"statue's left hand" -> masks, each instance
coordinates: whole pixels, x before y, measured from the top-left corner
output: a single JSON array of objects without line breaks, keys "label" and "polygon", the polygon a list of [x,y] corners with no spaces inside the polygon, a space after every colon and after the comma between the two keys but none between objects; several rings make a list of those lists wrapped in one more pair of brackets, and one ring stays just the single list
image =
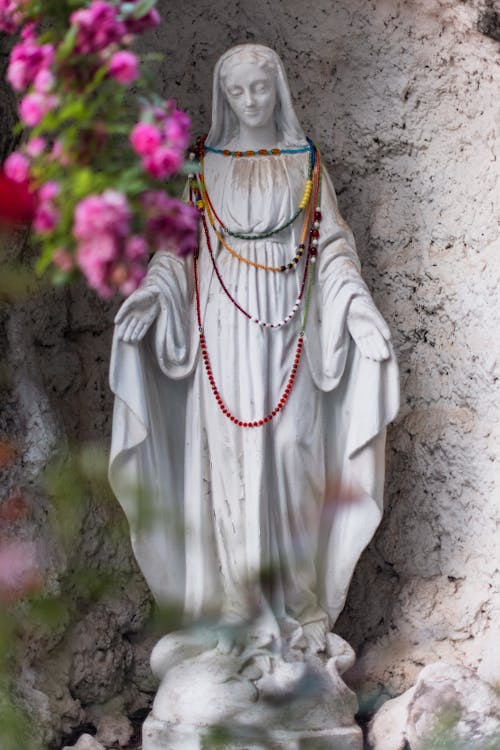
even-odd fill
[{"label": "statue's left hand", "polygon": [[130,343],[135,344],[142,340],[158,313],[160,307],[157,295],[155,292],[149,289],[139,287],[122,305],[114,320],[117,332],[118,338],[126,343]]},{"label": "statue's left hand", "polygon": [[388,360],[390,353],[388,342],[391,337],[390,330],[379,312],[371,300],[356,296],[350,303],[347,319],[347,327],[355,343],[363,356],[378,362]]}]

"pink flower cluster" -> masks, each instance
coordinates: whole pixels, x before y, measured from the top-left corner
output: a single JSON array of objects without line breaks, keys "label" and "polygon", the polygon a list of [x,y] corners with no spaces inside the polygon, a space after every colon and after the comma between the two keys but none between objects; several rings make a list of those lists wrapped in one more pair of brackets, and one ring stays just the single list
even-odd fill
[{"label": "pink flower cluster", "polygon": [[113,54],[110,60],[108,68],[110,75],[116,80],[123,85],[128,85],[137,79],[139,63],[137,56],[131,52],[124,49]]},{"label": "pink flower cluster", "polygon": [[122,193],[110,189],[99,195],[91,195],[81,201],[75,209],[73,233],[78,242],[77,261],[89,284],[93,288],[104,298],[109,298],[118,290],[123,294],[127,295],[134,291],[144,276],[148,253],[147,244],[143,237],[136,235],[129,236],[131,212],[127,199]]},{"label": "pink flower cluster", "polygon": [[48,181],[41,186],[37,193],[37,205],[34,216],[33,225],[36,232],[43,234],[51,232],[56,226],[59,221],[60,214],[54,202],[58,196],[60,191],[59,185],[56,182]]},{"label": "pink flower cluster", "polygon": [[22,13],[23,0],[0,0],[0,30],[10,34],[14,33],[22,23],[23,20]]},{"label": "pink flower cluster", "polygon": [[144,113],[145,117],[153,118],[153,122],[143,121],[137,124],[133,129],[130,136],[131,143],[137,154],[141,156],[144,169],[152,176],[157,179],[169,178],[179,170],[183,162],[184,153],[189,143],[190,137],[190,117],[184,112],[177,109],[173,101],[167,101],[165,108],[157,107]]},{"label": "pink flower cluster", "polygon": [[36,39],[34,25],[30,24],[23,29],[21,36],[23,40],[13,47],[7,72],[7,79],[15,90],[22,91],[33,83],[37,90],[47,90],[47,75],[51,75],[49,71],[55,57],[55,47],[50,44],[39,45]]},{"label": "pink flower cluster", "polygon": [[19,107],[21,119],[30,127],[38,125],[47,112],[55,108],[58,104],[58,97],[50,93],[54,87],[55,80],[50,68],[54,61],[55,55],[55,47],[50,44],[39,45],[36,39],[34,25],[29,23],[22,31],[22,41],[15,45],[11,53],[7,74],[7,79],[15,90],[21,91],[32,85],[34,90],[27,94],[22,100]]},{"label": "pink flower cluster", "polygon": [[114,5],[103,0],[93,0],[89,6],[73,12],[70,17],[71,24],[77,27],[77,33],[75,49],[77,53],[84,55],[100,52],[112,44],[121,42],[127,31],[125,24],[119,19],[119,9]]},{"label": "pink flower cluster", "polygon": [[57,107],[59,103],[59,98],[54,95],[49,95],[35,91],[25,96],[21,101],[19,107],[19,114],[24,123],[30,127],[36,127],[47,113]]},{"label": "pink flower cluster", "polygon": [[142,201],[146,214],[146,234],[155,250],[165,250],[183,257],[193,253],[196,248],[198,239],[198,213],[195,208],[178,199],[170,197],[163,191],[149,191],[143,196]]},{"label": "pink flower cluster", "polygon": [[30,164],[28,158],[24,155],[18,152],[12,152],[5,161],[3,167],[5,175],[14,182],[19,183],[24,183],[28,182],[30,175]]}]

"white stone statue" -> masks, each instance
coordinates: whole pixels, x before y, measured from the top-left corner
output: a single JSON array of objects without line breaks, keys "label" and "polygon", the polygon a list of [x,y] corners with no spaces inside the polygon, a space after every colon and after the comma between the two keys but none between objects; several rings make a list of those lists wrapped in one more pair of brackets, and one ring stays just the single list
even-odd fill
[{"label": "white stone statue", "polygon": [[[165,252],[155,253],[142,286],[125,301],[116,317],[110,379],[115,401],[109,481],[130,520],[134,553],[157,601],[181,601],[188,618],[215,617],[221,625],[245,625],[246,644],[297,656],[300,661],[329,650],[327,636],[343,607],[354,566],[381,519],[386,425],[397,415],[399,391],[397,370],[388,330],[361,276],[353,235],[339,213],[332,183],[307,141],[295,115],[282,63],[272,49],[248,43],[231,49],[219,59],[214,72],[212,125],[204,145],[203,178],[191,181],[196,199],[203,200],[206,230],[200,232],[196,295],[193,261]],[[238,629],[215,628],[215,654],[234,656]],[[211,369],[208,373],[200,347],[200,326]],[[231,415],[239,422],[264,424],[246,428],[231,420]],[[309,193],[304,188],[314,160]],[[292,270],[272,271],[288,265],[295,257]],[[286,224],[302,204],[296,220]]]}]

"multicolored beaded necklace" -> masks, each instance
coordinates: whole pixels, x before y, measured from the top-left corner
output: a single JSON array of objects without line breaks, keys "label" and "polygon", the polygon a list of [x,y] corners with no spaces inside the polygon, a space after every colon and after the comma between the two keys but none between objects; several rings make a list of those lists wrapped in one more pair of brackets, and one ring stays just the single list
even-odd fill
[{"label": "multicolored beaded necklace", "polygon": [[306,207],[311,197],[312,189],[312,176],[315,164],[315,149],[312,142],[308,137],[308,174],[303,195],[299,204],[290,219],[274,229],[259,233],[247,234],[235,232],[229,229],[220,218],[212,203],[204,182],[203,171],[204,153],[206,149],[204,143],[207,136],[206,135],[197,140],[197,146],[198,156],[201,167],[201,171],[200,178],[204,186],[204,192],[205,198],[213,214],[224,233],[238,239],[251,240],[266,239],[284,230],[294,222]]},{"label": "multicolored beaded necklace", "polygon": [[240,158],[245,157],[263,156],[302,153],[308,151],[310,147],[309,145],[296,148],[288,148],[282,149],[278,148],[251,150],[239,151],[237,150],[233,151],[226,149],[219,149],[208,146],[204,146],[206,152],[207,151],[229,157]]},{"label": "multicolored beaded necklace", "polygon": [[288,314],[281,320],[273,323],[261,320],[253,316],[241,306],[237,300],[231,295],[224,282],[221,275],[214,256],[208,228],[205,218],[202,212],[202,224],[210,256],[215,273],[222,288],[226,295],[238,310],[251,321],[264,328],[278,329],[284,326],[294,317],[300,307],[306,283],[309,264],[309,254],[306,259],[303,278],[298,296]]},{"label": "multicolored beaded necklace", "polygon": [[[199,188],[204,210],[205,210],[209,221],[221,245],[232,255],[240,261],[257,268],[268,271],[277,272],[287,272],[291,270],[295,270],[305,249],[305,233],[306,235],[309,219],[309,213],[304,220],[304,227],[300,243],[294,256],[291,261],[286,264],[278,266],[269,266],[250,259],[243,256],[229,246],[222,235],[218,230],[212,213],[211,204],[206,191],[203,175],[198,175]],[[201,209],[201,202],[199,206]]]},{"label": "multicolored beaded necklace", "polygon": [[[202,322],[198,273],[198,251],[194,258],[194,279],[197,319],[199,331],[201,353],[205,369],[213,394],[220,409],[225,416],[238,426],[246,428],[260,427],[269,422],[282,411],[289,398],[294,384],[299,363],[302,355],[305,330],[307,322],[312,287],[314,275],[310,274],[307,285],[306,299],[301,328],[298,338],[294,359],[284,391],[274,409],[261,419],[245,421],[233,415],[225,404],[216,384],[211,365]],[[316,208],[313,215],[314,222],[310,232],[309,243],[305,271],[300,294],[301,299],[306,285],[309,262],[314,264],[316,260],[319,237],[319,226],[321,219],[320,201],[321,187],[320,181],[321,177],[319,159],[318,167],[315,171],[314,194],[308,214],[310,220],[313,204]],[[200,207],[203,228],[212,262],[214,261],[209,232],[203,211],[203,207]],[[228,295],[241,312],[252,319],[238,304],[232,297]],[[214,268],[221,283],[221,278],[215,263]],[[193,203],[193,191],[190,189],[190,198]],[[224,290],[228,293],[224,285]]]},{"label": "multicolored beaded necklace", "polygon": [[[275,329],[283,327],[295,316],[300,307],[304,292],[309,264],[309,255],[314,256],[318,242],[320,222],[317,217],[321,218],[320,213],[316,210],[313,217],[314,221],[311,228],[312,206],[314,202],[310,201],[303,229],[301,246],[305,247],[305,241],[308,229],[310,233],[310,254],[307,255],[303,278],[299,293],[292,307],[288,313],[282,320],[275,322],[267,322],[254,316],[244,309],[228,290],[220,273],[211,244],[210,236],[205,217],[205,211],[210,214],[205,202],[200,198],[201,186],[199,182],[199,191],[195,201],[202,218],[202,224],[212,264],[219,282],[226,295],[235,307],[247,318],[261,327]],[[321,178],[321,164],[318,156],[315,169],[316,173],[315,180],[316,187],[315,196],[317,196]],[[190,195],[192,201],[195,189],[192,185]],[[259,267],[268,268],[260,263]],[[216,237],[220,236],[215,229]]]}]

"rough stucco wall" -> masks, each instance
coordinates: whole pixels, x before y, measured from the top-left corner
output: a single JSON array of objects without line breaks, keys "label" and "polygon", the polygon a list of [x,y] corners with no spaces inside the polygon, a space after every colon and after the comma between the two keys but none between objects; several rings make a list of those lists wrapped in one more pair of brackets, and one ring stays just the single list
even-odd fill
[{"label": "rough stucco wall", "polygon": [[[497,569],[494,530],[498,484],[499,400],[498,293],[499,258],[494,219],[498,169],[495,153],[494,111],[498,82],[493,4],[482,1],[320,0],[306,8],[299,0],[238,2],[159,2],[165,23],[148,37],[145,47],[166,52],[168,62],[159,69],[160,88],[192,113],[196,133],[208,128],[212,71],[218,55],[240,41],[257,41],[273,46],[284,59],[301,122],[320,148],[337,190],[340,206],[357,239],[365,277],[393,331],[402,373],[402,410],[388,437],[387,513],[378,534],[360,562],[337,630],[362,652],[352,683],[396,693],[412,684],[420,667],[442,657],[480,668],[482,674],[494,680],[495,653],[492,623]],[[145,621],[149,604],[143,584],[134,571],[120,511],[102,488],[90,486],[81,503],[70,552],[52,539],[46,515],[50,502],[35,487],[54,445],[77,439],[98,440],[104,447],[109,433],[111,406],[106,377],[113,310],[77,288],[67,292],[42,292],[32,301],[1,311],[10,386],[3,385],[1,434],[17,441],[20,459],[9,469],[4,498],[19,485],[33,494],[29,529],[41,542],[54,591],[61,587],[72,566],[87,562],[132,578],[111,597],[85,603],[84,615],[75,610],[51,642],[40,637],[25,658],[25,693],[47,725],[65,729],[92,718],[94,705],[119,694],[118,707],[140,705],[142,694],[124,696],[123,687],[135,673],[143,691],[148,688],[144,654],[133,635]],[[23,255],[24,237],[17,237],[12,254]]]}]

